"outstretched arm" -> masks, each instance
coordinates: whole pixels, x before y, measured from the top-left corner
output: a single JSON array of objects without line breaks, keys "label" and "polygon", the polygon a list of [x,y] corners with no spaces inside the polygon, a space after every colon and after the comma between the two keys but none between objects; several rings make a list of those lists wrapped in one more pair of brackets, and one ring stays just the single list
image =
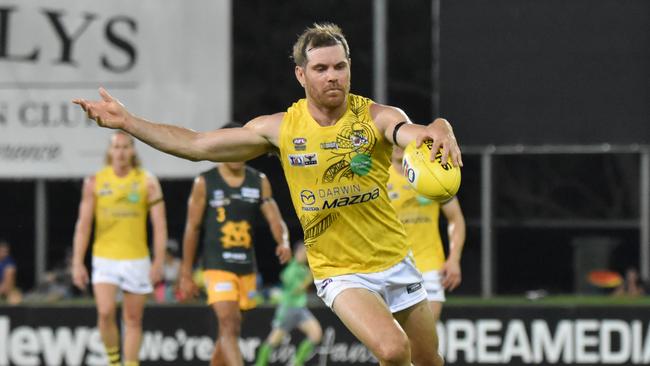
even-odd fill
[{"label": "outstretched arm", "polygon": [[[442,148],[442,163],[446,165],[448,157],[454,166],[463,166],[462,159],[460,150],[451,125],[445,118],[437,118],[432,122],[425,126],[412,123],[406,114],[399,108],[378,104],[371,105],[371,112],[377,126],[384,134],[385,138],[392,143],[404,148],[412,141],[416,141],[417,146],[421,145],[423,141],[429,139],[433,140],[432,153],[431,160],[433,160],[438,150]],[[402,122],[407,123],[399,125]]]},{"label": "outstretched arm", "polygon": [[271,186],[269,180],[265,175],[262,175],[262,196],[263,202],[261,206],[261,210],[265,218],[269,225],[272,234],[277,244],[275,252],[278,257],[281,264],[286,263],[291,257],[291,250],[289,244],[289,235],[287,227],[282,217],[279,209],[276,203],[273,199]]},{"label": "outstretched arm", "polygon": [[443,287],[451,291],[457,287],[462,282],[462,276],[460,263],[466,235],[466,226],[464,217],[457,197],[455,197],[440,207],[447,220],[447,230],[449,242],[449,254],[447,259],[443,266],[442,281]]},{"label": "outstretched arm", "polygon": [[161,151],[183,158],[194,161],[206,160],[217,161],[242,161],[251,159],[273,149],[272,137],[267,135],[268,124],[274,119],[269,116],[258,117],[240,128],[223,129],[207,132],[198,132],[185,128],[177,126],[152,122],[131,114],[118,100],[114,98],[104,89],[100,88],[101,101],[90,101],[83,99],[74,99],[73,103],[78,104],[87,114],[88,118],[95,120],[99,126],[115,129],[121,129],[147,144]]}]

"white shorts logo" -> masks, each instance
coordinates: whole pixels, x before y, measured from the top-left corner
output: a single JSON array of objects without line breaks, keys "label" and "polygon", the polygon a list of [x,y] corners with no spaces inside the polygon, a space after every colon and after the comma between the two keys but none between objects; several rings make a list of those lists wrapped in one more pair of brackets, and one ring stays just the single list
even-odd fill
[{"label": "white shorts logo", "polygon": [[217,292],[223,292],[232,291],[233,289],[233,284],[230,282],[219,282],[214,285],[214,290]]}]

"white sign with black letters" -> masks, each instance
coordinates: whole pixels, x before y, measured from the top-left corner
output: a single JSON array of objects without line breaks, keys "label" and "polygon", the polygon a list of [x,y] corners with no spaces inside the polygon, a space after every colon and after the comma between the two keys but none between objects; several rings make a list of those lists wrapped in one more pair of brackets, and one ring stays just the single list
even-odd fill
[{"label": "white sign with black letters", "polygon": [[[100,169],[111,132],[95,126],[71,100],[77,98],[98,99],[97,88],[103,86],[134,113],[153,120],[179,125],[201,131],[215,129],[231,119],[230,81],[231,17],[230,1],[196,0],[192,1],[124,0],[105,1],[93,0],[54,0],[45,2],[34,0],[3,0],[0,4],[0,178],[71,178],[84,176]],[[145,168],[162,177],[189,177],[209,165],[193,163],[158,152],[139,142],[137,148]]]}]

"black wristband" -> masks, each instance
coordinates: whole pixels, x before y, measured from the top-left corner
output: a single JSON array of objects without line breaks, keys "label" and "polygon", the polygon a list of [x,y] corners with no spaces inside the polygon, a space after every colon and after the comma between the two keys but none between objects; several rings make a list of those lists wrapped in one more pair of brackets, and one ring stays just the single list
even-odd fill
[{"label": "black wristband", "polygon": [[397,123],[394,128],[392,136],[393,137],[393,141],[395,145],[398,145],[397,140],[397,133],[400,128],[407,123],[406,121],[402,121],[402,122]]},{"label": "black wristband", "polygon": [[149,208],[154,206],[158,204],[159,203],[164,202],[163,197],[160,197],[148,203],[148,206]]}]

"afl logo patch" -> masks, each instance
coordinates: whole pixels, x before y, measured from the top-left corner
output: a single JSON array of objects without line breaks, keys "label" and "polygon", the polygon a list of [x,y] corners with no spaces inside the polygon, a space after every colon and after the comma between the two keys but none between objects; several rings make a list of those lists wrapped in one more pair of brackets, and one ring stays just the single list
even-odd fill
[{"label": "afl logo patch", "polygon": [[306,149],[306,138],[302,137],[296,137],[298,138],[294,138],[292,141],[294,145],[294,149],[298,151],[302,151]]}]

